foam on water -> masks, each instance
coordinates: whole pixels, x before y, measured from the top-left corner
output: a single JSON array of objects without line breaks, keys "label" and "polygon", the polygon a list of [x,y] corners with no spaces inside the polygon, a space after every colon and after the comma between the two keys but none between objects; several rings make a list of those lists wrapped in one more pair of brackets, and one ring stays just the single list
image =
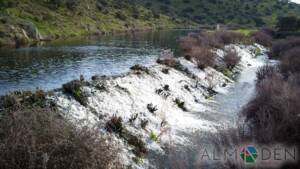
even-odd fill
[{"label": "foam on water", "polygon": [[[165,144],[188,145],[190,139],[179,133],[190,133],[200,131],[204,131],[215,132],[221,124],[216,121],[210,120],[203,118],[199,118],[198,113],[210,111],[211,107],[207,106],[209,93],[207,89],[213,82],[216,92],[225,94],[233,82],[221,73],[212,68],[207,68],[203,70],[198,69],[196,63],[179,58],[180,63],[192,74],[188,74],[169,67],[169,74],[162,73],[162,69],[168,68],[166,66],[155,64],[149,68],[149,74],[145,72],[139,73],[132,71],[121,76],[107,77],[97,80],[91,81],[91,85],[83,87],[84,93],[88,95],[88,106],[85,107],[81,105],[72,97],[60,92],[56,92],[52,99],[54,99],[64,113],[65,117],[75,123],[79,121],[85,120],[91,125],[99,124],[104,127],[106,122],[115,115],[122,118],[124,126],[128,132],[136,136],[145,142],[147,149],[161,153],[165,153],[163,148]],[[261,60],[255,58],[254,49],[258,47],[263,49],[260,45],[252,46],[231,45],[226,47],[235,48],[241,58],[241,62],[237,70],[241,70],[249,64],[258,66],[262,64]],[[123,150],[119,155],[125,165],[133,165],[134,168],[147,168],[149,161],[145,160],[144,164],[136,164],[132,161],[133,153],[130,151],[131,147],[121,138],[104,130],[100,132],[110,135],[113,135],[119,147]],[[158,109],[152,114],[147,108],[147,104],[151,104]],[[185,110],[179,107],[175,102],[176,99],[184,102]],[[150,133],[154,133],[160,138],[157,142],[150,139]],[[100,90],[96,88],[96,84],[105,84],[105,90]],[[141,129],[141,122],[145,120],[149,122],[145,129]],[[132,123],[128,120],[136,114],[138,114],[137,119]],[[216,52],[219,57],[223,57],[223,51],[219,50]],[[169,86],[169,90],[163,89],[167,85]],[[162,91],[157,93],[158,89]],[[225,88],[223,84],[227,84]]]}]

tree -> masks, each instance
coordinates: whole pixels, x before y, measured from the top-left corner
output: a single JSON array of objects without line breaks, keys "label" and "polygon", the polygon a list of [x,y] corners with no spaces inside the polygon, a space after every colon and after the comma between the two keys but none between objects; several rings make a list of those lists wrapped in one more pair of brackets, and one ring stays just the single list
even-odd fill
[{"label": "tree", "polygon": [[297,17],[293,16],[284,16],[286,17],[281,17],[277,18],[277,24],[276,26],[279,31],[296,31],[300,28],[299,21],[300,21]]},{"label": "tree", "polygon": [[3,8],[15,7],[18,3],[17,1],[13,0],[0,0],[0,9]]}]

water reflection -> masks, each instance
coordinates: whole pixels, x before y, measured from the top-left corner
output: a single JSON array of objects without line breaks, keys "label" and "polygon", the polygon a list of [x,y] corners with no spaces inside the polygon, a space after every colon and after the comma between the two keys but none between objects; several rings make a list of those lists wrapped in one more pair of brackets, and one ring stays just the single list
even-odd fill
[{"label": "water reflection", "polygon": [[0,95],[12,90],[25,89],[34,89],[38,87],[45,89],[52,89],[60,87],[63,83],[79,77],[80,74],[89,77],[95,74],[108,75],[112,75],[127,72],[130,66],[137,64],[150,65],[154,63],[161,49],[166,48],[171,48],[177,55],[180,52],[177,46],[176,39],[180,36],[186,34],[188,30],[175,30],[171,31],[162,31],[142,33],[131,35],[105,36],[99,39],[76,39],[68,41],[58,41],[47,44],[43,46],[15,49],[0,49]]}]

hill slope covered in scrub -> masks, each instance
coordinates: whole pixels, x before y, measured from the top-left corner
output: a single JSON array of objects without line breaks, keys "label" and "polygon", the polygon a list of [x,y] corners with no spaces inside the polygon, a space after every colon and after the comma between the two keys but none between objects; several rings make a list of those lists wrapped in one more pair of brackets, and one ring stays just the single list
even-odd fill
[{"label": "hill slope covered in scrub", "polygon": [[175,28],[193,25],[193,24],[184,22],[183,20],[171,18],[165,15],[158,14],[130,0],[53,0],[0,0],[0,45],[20,45],[28,43],[30,41],[55,39],[59,37],[61,38],[89,34],[101,34],[121,31],[142,30],[157,28]]},{"label": "hill slope covered in scrub", "polygon": [[291,15],[300,16],[300,5],[286,1],[272,0],[253,0],[249,1],[243,0],[121,0],[24,0],[0,0],[0,46],[7,45],[16,46],[26,44],[31,41],[47,40],[90,34],[100,34],[123,31],[141,30],[163,28],[178,28],[194,26],[197,24],[204,24],[213,25],[217,23],[236,26],[250,26],[275,25],[277,16]]},{"label": "hill slope covered in scrub", "polygon": [[149,8],[174,17],[179,17],[192,20],[198,23],[203,24],[214,24],[218,23],[223,24],[228,24],[250,26],[261,26],[265,24],[274,25],[278,16],[293,15],[300,16],[300,5],[294,3],[290,3],[286,0],[143,0],[144,4]]}]

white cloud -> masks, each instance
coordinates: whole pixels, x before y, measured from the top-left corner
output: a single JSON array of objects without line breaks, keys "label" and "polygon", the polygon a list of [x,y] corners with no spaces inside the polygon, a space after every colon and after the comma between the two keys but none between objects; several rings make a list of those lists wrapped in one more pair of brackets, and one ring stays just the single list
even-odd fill
[{"label": "white cloud", "polygon": [[290,0],[293,2],[300,4],[300,0]]}]

